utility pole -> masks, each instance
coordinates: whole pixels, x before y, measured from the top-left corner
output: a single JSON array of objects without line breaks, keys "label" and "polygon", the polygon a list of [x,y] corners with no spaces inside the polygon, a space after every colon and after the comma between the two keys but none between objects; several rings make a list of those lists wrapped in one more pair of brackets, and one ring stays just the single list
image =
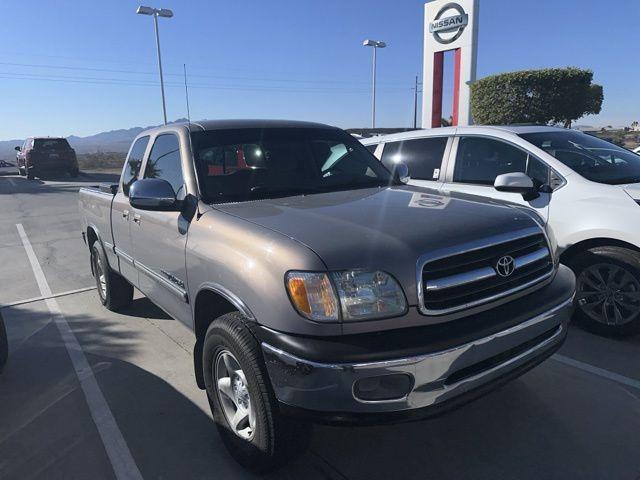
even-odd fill
[{"label": "utility pole", "polygon": [[416,74],[415,79],[415,85],[413,89],[414,91],[414,111],[413,128],[417,130],[417,116],[418,102],[419,86],[422,84],[418,82],[418,77]]}]

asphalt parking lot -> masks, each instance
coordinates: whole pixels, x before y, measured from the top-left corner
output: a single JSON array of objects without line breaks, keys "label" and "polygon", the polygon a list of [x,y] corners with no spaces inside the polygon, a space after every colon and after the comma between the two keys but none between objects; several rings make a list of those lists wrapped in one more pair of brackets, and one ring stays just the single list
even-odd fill
[{"label": "asphalt parking lot", "polygon": [[[31,180],[17,176],[0,177],[0,304],[9,336],[10,358],[0,380],[0,478],[5,479],[140,479],[221,479],[252,478],[227,455],[213,425],[205,395],[195,384],[192,368],[192,334],[138,294],[132,306],[121,314],[111,313],[99,305],[90,273],[87,250],[81,239],[76,193],[80,186],[114,179],[108,174],[84,174],[77,179]],[[640,337],[621,340],[597,337],[571,325],[568,340],[560,353],[524,376],[473,403],[433,420],[393,426],[357,428],[315,427],[309,452],[282,471],[267,476],[274,479],[512,479],[640,479]],[[128,453],[114,457],[112,451]]]}]

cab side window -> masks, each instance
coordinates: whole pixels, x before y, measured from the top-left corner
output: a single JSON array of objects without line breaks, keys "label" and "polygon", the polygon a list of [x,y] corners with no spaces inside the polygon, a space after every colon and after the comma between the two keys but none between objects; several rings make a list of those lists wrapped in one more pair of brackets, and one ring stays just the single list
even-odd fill
[{"label": "cab side window", "polygon": [[375,152],[378,146],[378,144],[369,144],[371,145],[366,145],[365,147],[370,153],[375,154]]},{"label": "cab side window", "polygon": [[175,134],[164,134],[158,136],[155,140],[146,165],[145,170],[144,178],[156,178],[165,180],[171,184],[178,200],[184,199],[186,195],[183,175],[179,140]]},{"label": "cab side window", "polygon": [[385,143],[381,161],[392,172],[395,165],[401,162],[406,164],[409,169],[409,173],[412,178],[422,180],[438,180],[442,163],[444,152],[448,141],[448,137],[434,137],[430,138],[423,138]]},{"label": "cab side window", "polygon": [[459,141],[453,178],[453,182],[483,185],[493,185],[497,176],[507,173],[521,172],[529,175],[537,186],[548,184],[549,180],[549,168],[539,160],[516,147],[498,140],[479,137],[462,137]]},{"label": "cab side window", "polygon": [[135,182],[138,176],[142,162],[149,140],[147,135],[136,140],[131,149],[126,161],[122,174],[122,186],[124,195],[128,196],[131,185]]}]

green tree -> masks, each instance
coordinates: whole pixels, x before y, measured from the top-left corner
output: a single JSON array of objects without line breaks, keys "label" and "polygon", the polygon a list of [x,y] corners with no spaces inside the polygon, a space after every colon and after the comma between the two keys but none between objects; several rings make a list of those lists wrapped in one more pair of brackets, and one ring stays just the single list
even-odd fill
[{"label": "green tree", "polygon": [[471,87],[471,103],[473,119],[476,123],[489,125],[523,123],[550,124],[561,124],[566,127],[570,127],[573,121],[585,115],[599,113],[603,102],[603,87],[592,83],[593,73],[589,70],[567,67],[512,72],[486,77],[473,83]]}]

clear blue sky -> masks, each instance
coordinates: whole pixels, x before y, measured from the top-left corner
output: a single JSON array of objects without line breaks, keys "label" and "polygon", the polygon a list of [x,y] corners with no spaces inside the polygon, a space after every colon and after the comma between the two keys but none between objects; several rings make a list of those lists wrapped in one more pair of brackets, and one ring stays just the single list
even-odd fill
[{"label": "clear blue sky", "polygon": [[[348,127],[368,126],[370,119],[370,82],[371,50],[360,45],[366,37],[384,40],[390,46],[379,54],[378,126],[410,126],[413,116],[413,80],[422,67],[423,0],[253,0],[231,1],[209,0],[150,0],[154,6],[172,8],[176,17],[160,20],[162,48],[167,82],[168,112],[170,120],[186,116],[181,64],[186,63],[190,76],[191,113],[193,119],[248,117],[307,119]],[[51,0],[3,2],[3,20],[0,34],[0,139],[20,138],[30,135],[87,135],[105,130],[158,124],[161,118],[152,18],[135,15],[136,1]],[[593,69],[596,81],[604,86],[605,99],[602,114],[577,122],[592,125],[624,125],[640,118],[640,61],[640,0],[618,0],[613,12],[600,0],[540,0],[536,1],[480,0],[478,78],[495,73],[520,69],[570,65]]]}]

